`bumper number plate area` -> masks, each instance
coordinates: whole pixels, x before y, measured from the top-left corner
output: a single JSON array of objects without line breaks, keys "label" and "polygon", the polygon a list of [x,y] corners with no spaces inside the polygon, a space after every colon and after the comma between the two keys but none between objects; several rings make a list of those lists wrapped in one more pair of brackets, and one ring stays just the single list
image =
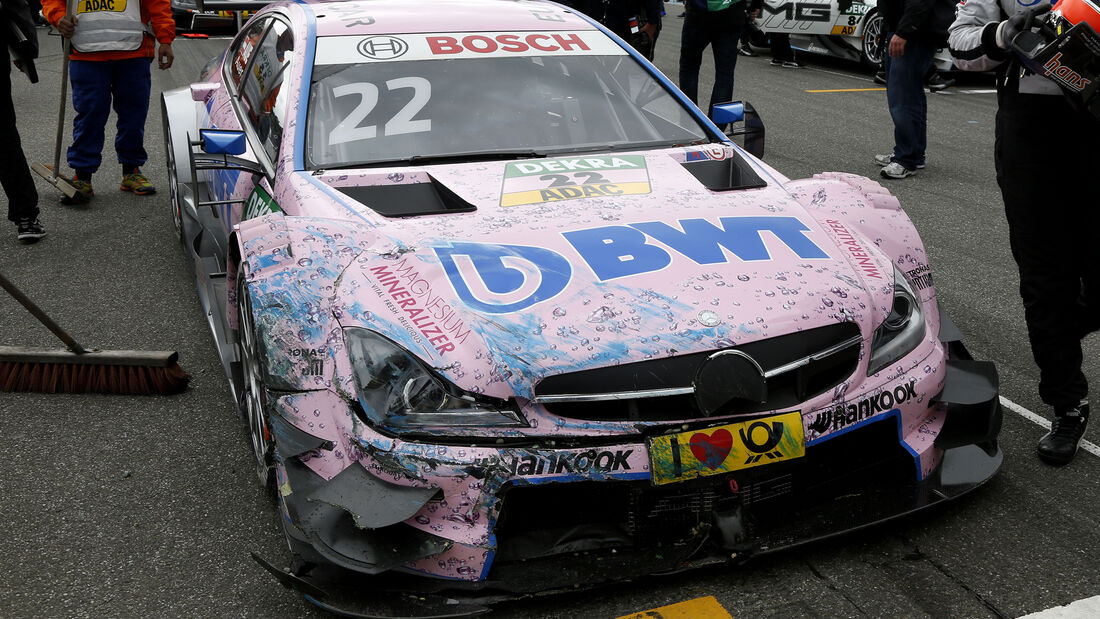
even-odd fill
[{"label": "bumper number plate area", "polygon": [[719,474],[801,457],[805,454],[805,436],[800,412],[796,411],[778,415],[699,430],[653,437],[647,442],[653,483],[659,485]]}]

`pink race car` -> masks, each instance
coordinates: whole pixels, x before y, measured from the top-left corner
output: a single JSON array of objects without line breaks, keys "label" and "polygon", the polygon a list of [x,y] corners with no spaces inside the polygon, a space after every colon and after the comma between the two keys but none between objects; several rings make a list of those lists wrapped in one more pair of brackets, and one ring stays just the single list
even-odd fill
[{"label": "pink race car", "polygon": [[354,613],[364,590],[415,591],[420,598],[464,600],[450,612],[495,599],[732,561],[869,525],[961,495],[988,480],[1000,468],[998,380],[991,364],[971,360],[937,302],[932,270],[918,234],[894,197],[872,180],[837,172],[791,181],[730,140],[714,123],[731,124],[759,156],[763,127],[749,105],[719,105],[710,120],[628,45],[583,16],[551,2],[503,0],[367,1],[274,3],[255,16],[198,82],[163,95],[174,221],[195,269],[200,296],[252,441],[259,479],[277,495],[294,564],[289,572],[259,562],[319,605]]}]

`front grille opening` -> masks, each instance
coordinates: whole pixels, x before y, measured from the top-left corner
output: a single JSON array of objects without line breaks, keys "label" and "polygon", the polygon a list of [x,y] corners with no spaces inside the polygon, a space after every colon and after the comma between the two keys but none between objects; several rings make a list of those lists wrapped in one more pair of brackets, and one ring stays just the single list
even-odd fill
[{"label": "front grille opening", "polygon": [[[547,377],[536,388],[536,395],[593,394],[690,387],[699,367],[714,351],[595,369]],[[768,400],[762,403],[736,399],[709,416],[713,417],[744,414],[795,407],[807,400],[830,390],[853,374],[859,362],[860,345],[854,345],[794,370],[768,378]],[[543,404],[550,413],[565,418],[594,421],[679,421],[704,417],[693,395],[670,396],[589,402],[556,402]],[[734,348],[751,355],[766,371],[818,353],[860,335],[859,327],[854,323],[839,323],[823,327],[745,344]]]},{"label": "front grille opening", "polygon": [[497,556],[500,561],[517,560],[608,548],[647,547],[675,542],[685,537],[702,522],[708,522],[719,498],[719,492],[709,488],[699,489],[696,484],[654,489],[649,482],[607,482],[581,481],[565,483],[552,483],[513,487],[505,493],[496,531],[498,543]]},{"label": "front grille opening", "polygon": [[[872,521],[908,510],[918,491],[913,457],[898,442],[896,419],[886,418],[811,447],[804,458],[658,487],[647,481],[581,481],[514,486],[505,491],[496,529],[498,563],[613,548],[637,550],[684,545],[705,524],[717,524],[710,534],[712,542],[730,548],[743,544],[772,547],[849,528],[854,523]],[[735,513],[739,525],[736,534],[722,529],[721,521]]]}]

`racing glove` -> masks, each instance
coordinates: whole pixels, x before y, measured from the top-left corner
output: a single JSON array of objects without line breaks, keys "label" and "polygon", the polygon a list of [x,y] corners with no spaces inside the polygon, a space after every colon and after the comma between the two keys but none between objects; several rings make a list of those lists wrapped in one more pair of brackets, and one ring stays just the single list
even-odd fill
[{"label": "racing glove", "polygon": [[1037,5],[1034,5],[1012,16],[1008,19],[1000,22],[996,31],[996,44],[1003,50],[1008,50],[1012,44],[1013,39],[1022,32],[1031,28],[1037,18],[1044,16],[1051,10],[1051,3],[1041,2]]}]

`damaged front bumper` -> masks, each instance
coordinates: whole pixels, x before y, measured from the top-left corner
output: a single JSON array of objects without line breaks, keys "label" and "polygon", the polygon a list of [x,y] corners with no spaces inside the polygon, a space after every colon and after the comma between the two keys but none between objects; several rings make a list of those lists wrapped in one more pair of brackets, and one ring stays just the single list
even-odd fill
[{"label": "damaged front bumper", "polygon": [[[287,535],[297,560],[292,570],[279,570],[257,556],[257,560],[285,585],[298,590],[319,606],[350,616],[467,616],[483,612],[487,603],[718,564],[740,563],[760,555],[871,526],[961,496],[991,479],[1004,459],[996,441],[1001,422],[996,370],[991,364],[971,360],[959,341],[947,337],[950,356],[939,396],[927,402],[909,402],[945,419],[925,451],[936,453],[934,468],[921,469],[929,455],[917,453],[905,440],[905,414],[897,408],[807,444],[804,457],[660,486],[651,481],[645,442],[561,450],[467,448],[420,445],[417,452],[434,472],[433,485],[419,488],[392,483],[401,477],[386,467],[350,466],[327,482],[294,457],[281,457],[280,485]],[[318,445],[281,427],[288,456]],[[466,466],[441,464],[448,458],[427,458],[425,454],[464,455]],[[564,477],[539,476],[572,472]],[[489,499],[478,507],[478,496]]]}]

